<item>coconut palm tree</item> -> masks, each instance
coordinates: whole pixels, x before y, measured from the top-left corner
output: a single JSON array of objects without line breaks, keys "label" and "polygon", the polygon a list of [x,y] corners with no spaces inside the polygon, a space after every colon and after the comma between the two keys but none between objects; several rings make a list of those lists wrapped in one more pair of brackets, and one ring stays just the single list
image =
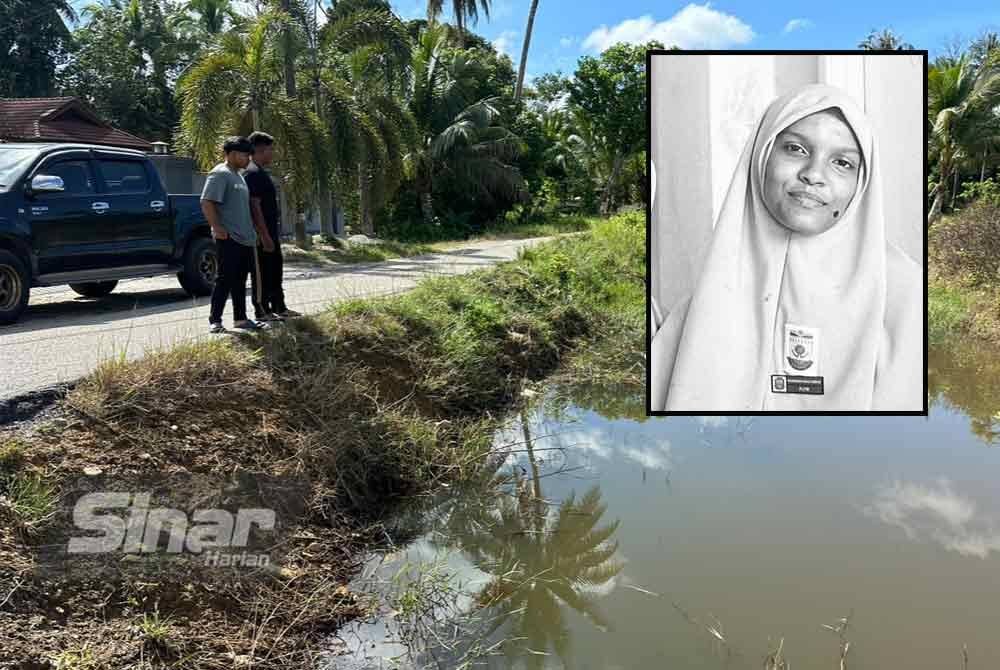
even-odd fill
[{"label": "coconut palm tree", "polygon": [[914,49],[913,45],[904,41],[890,29],[886,28],[879,32],[873,29],[865,39],[859,43],[858,48],[866,50],[909,50]]},{"label": "coconut palm tree", "polygon": [[[488,20],[491,7],[491,0],[452,0],[451,7],[457,30],[457,38],[459,46],[463,46],[468,23],[475,25],[478,21],[478,16],[480,9]],[[444,0],[428,0],[428,19],[433,22],[442,14]]]},{"label": "coconut palm tree", "polygon": [[529,667],[542,667],[543,655],[551,646],[565,663],[570,657],[570,638],[563,614],[564,607],[582,614],[601,630],[610,629],[610,624],[588,593],[607,584],[619,574],[624,566],[614,559],[618,543],[611,540],[619,525],[619,521],[601,526],[601,518],[606,510],[596,485],[578,500],[574,493],[560,503],[558,512],[549,515],[545,504],[540,515],[535,493],[502,500],[487,533],[474,538],[468,548],[477,566],[494,577],[478,594],[478,603],[489,608],[494,621],[487,631],[486,638],[505,625],[508,636],[523,641],[523,646],[532,652],[526,659]]},{"label": "coconut palm tree", "polygon": [[533,30],[533,26],[538,4],[538,0],[532,0],[529,11],[525,35],[523,43],[515,91],[515,103],[519,102],[523,91],[523,85],[529,48]]},{"label": "coconut palm tree", "polygon": [[239,22],[240,18],[233,7],[232,0],[188,0],[183,7],[183,12],[179,13],[173,25],[177,29],[211,38],[223,32],[227,27]]},{"label": "coconut palm tree", "polygon": [[521,149],[520,139],[500,123],[499,99],[494,97],[475,100],[473,96],[478,83],[485,75],[484,67],[471,52],[447,48],[448,26],[431,24],[420,34],[413,56],[413,82],[410,94],[410,109],[420,128],[420,145],[405,157],[407,173],[416,187],[424,220],[429,224],[435,221],[433,195],[436,185],[445,179],[453,180],[488,203],[501,199],[521,200],[526,193],[523,177],[513,163]]},{"label": "coconut palm tree", "polygon": [[359,197],[359,222],[362,233],[374,234],[374,214],[392,195],[402,179],[403,171],[402,157],[416,141],[417,133],[416,125],[404,103],[404,96],[409,84],[412,47],[404,25],[381,0],[341,0],[328,14],[330,22],[322,31],[322,75],[316,82],[322,85],[317,91],[317,105],[322,106],[321,98],[331,101],[324,116],[335,139],[335,160],[342,183],[356,184]]},{"label": "coconut palm tree", "polygon": [[270,11],[250,22],[241,30],[224,34],[180,79],[177,90],[182,110],[178,144],[190,152],[202,168],[208,168],[218,161],[222,137],[233,134],[247,134],[255,129],[265,129],[275,137],[277,146],[275,169],[293,201],[301,202],[311,193],[320,174],[328,169],[329,161],[323,152],[329,144],[322,122],[309,105],[286,94],[284,84],[284,62],[280,38],[286,31],[295,29],[294,21],[285,13]]},{"label": "coconut palm tree", "polygon": [[928,224],[940,216],[948,195],[956,189],[957,165],[975,150],[978,135],[996,114],[995,108],[1000,104],[1000,52],[995,52],[979,67],[974,67],[965,55],[956,59],[940,59],[928,71],[928,122],[931,127],[931,148],[936,155],[939,181],[933,193],[934,200],[928,218]]},{"label": "coconut palm tree", "polygon": [[479,639],[488,639],[505,625],[507,637],[519,640],[530,652],[525,659],[529,668],[541,668],[547,648],[552,647],[568,668],[571,651],[570,637],[563,613],[568,608],[583,615],[602,631],[611,627],[589,593],[605,586],[621,572],[623,565],[615,559],[618,543],[612,539],[621,523],[617,520],[601,526],[601,520],[606,511],[598,486],[593,487],[578,499],[573,492],[554,509],[544,497],[535,449],[526,412],[522,411],[520,421],[531,474],[518,465],[514,466],[513,495],[503,497],[496,504],[487,496],[464,497],[453,503],[438,518],[444,529],[434,536],[447,538],[444,543],[461,549],[473,564],[493,578],[477,593],[477,602],[486,609],[490,622]]}]

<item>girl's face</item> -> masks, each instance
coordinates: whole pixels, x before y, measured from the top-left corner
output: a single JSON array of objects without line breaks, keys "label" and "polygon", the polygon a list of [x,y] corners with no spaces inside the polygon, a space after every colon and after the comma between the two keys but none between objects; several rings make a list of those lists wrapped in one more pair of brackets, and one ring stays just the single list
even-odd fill
[{"label": "girl's face", "polygon": [[831,109],[812,114],[787,127],[777,135],[765,168],[763,191],[764,202],[769,212],[786,228],[805,235],[819,234],[831,228],[845,212],[857,189],[861,163],[860,148],[852,131],[839,111]]}]

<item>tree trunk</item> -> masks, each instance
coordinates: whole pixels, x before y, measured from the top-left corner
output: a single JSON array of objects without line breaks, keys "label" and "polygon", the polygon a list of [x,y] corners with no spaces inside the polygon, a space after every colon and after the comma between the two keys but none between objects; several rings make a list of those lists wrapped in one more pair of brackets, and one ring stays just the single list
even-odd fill
[{"label": "tree trunk", "polygon": [[526,65],[532,33],[534,21],[538,5],[538,0],[532,0],[529,12],[525,36],[523,44],[514,99],[515,105],[519,102],[523,91],[523,85],[526,69]]},{"label": "tree trunk", "polygon": [[[284,63],[284,75],[286,94],[290,97],[296,97],[297,92],[296,90],[294,60],[291,53],[292,34],[290,29],[286,28],[283,32],[282,38],[285,46]],[[291,0],[281,0],[281,9],[287,13],[291,14]]]},{"label": "tree trunk", "polygon": [[536,532],[542,531],[541,524],[544,517],[543,499],[540,481],[540,474],[537,460],[534,454],[533,444],[528,425],[526,413],[522,407],[520,415],[522,430],[529,459],[532,471],[533,492],[534,502],[533,516],[536,524],[535,528]]},{"label": "tree trunk", "polygon": [[954,173],[953,186],[951,196],[950,209],[954,210],[955,205],[955,201],[957,194],[958,182],[959,174],[959,170],[955,169]]},{"label": "tree trunk", "polygon": [[369,181],[367,173],[367,166],[363,165],[359,171],[359,225],[361,233],[370,237],[374,236],[373,220],[371,216],[370,207],[370,194]]},{"label": "tree trunk", "polygon": [[420,193],[420,205],[424,220],[427,225],[435,225],[432,195],[429,189],[427,190]]},{"label": "tree trunk", "polygon": [[984,148],[982,161],[981,166],[980,182],[984,181],[985,177],[986,164],[987,156],[987,150]]},{"label": "tree trunk", "polygon": [[928,225],[932,223],[942,215],[943,207],[948,198],[948,183],[951,178],[951,157],[950,152],[943,150],[939,161],[940,177],[939,181],[935,188],[934,199],[928,217]]},{"label": "tree trunk", "polygon": [[601,212],[602,216],[606,216],[610,214],[613,196],[613,191],[619,175],[625,158],[619,151],[615,156],[611,173],[607,181],[601,201]]},{"label": "tree trunk", "polygon": [[311,248],[311,239],[306,233],[306,225],[304,219],[298,216],[298,212],[292,198],[288,192],[286,184],[282,182],[279,194],[279,205],[281,212],[282,228],[286,227],[291,220],[295,236],[295,244],[301,248],[306,249]]},{"label": "tree trunk", "polygon": [[329,186],[325,179],[321,179],[318,190],[319,194],[319,201],[321,232],[324,236],[333,237],[336,233],[332,197]]},{"label": "tree trunk", "polygon": [[309,249],[312,245],[311,237],[307,233],[305,217],[293,206],[289,206],[289,210],[295,221],[295,227],[296,245],[303,249]]},{"label": "tree trunk", "polygon": [[928,226],[940,217],[943,204],[943,199],[941,189],[937,189],[933,202],[928,215]]}]

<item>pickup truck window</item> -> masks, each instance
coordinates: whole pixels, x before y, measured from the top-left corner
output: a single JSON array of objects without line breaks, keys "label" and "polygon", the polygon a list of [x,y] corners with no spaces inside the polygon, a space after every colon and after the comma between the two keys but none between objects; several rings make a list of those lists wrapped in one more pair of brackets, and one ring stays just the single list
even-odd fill
[{"label": "pickup truck window", "polygon": [[100,169],[109,193],[144,193],[149,191],[149,182],[145,164],[137,161],[115,160],[101,159],[100,164]]},{"label": "pickup truck window", "polygon": [[20,176],[38,154],[37,150],[31,149],[18,149],[0,148],[0,189],[5,189],[10,187]]},{"label": "pickup truck window", "polygon": [[42,174],[62,177],[64,184],[64,191],[60,194],[44,194],[50,197],[54,195],[87,195],[95,192],[93,177],[91,173],[88,160],[63,160],[43,166],[37,174]]}]

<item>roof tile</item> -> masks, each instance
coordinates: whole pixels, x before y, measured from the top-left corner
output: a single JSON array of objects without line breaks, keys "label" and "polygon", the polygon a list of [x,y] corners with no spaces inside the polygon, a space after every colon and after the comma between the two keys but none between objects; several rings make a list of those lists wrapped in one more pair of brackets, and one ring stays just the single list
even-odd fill
[{"label": "roof tile", "polygon": [[0,99],[0,138],[8,140],[81,142],[132,148],[148,151],[152,148],[148,141],[107,124],[98,125],[85,120],[76,115],[64,119],[62,113],[44,118],[51,112],[55,112],[62,108],[62,112],[78,111],[82,116],[92,116],[93,112],[74,97],[56,97],[52,98]]}]

